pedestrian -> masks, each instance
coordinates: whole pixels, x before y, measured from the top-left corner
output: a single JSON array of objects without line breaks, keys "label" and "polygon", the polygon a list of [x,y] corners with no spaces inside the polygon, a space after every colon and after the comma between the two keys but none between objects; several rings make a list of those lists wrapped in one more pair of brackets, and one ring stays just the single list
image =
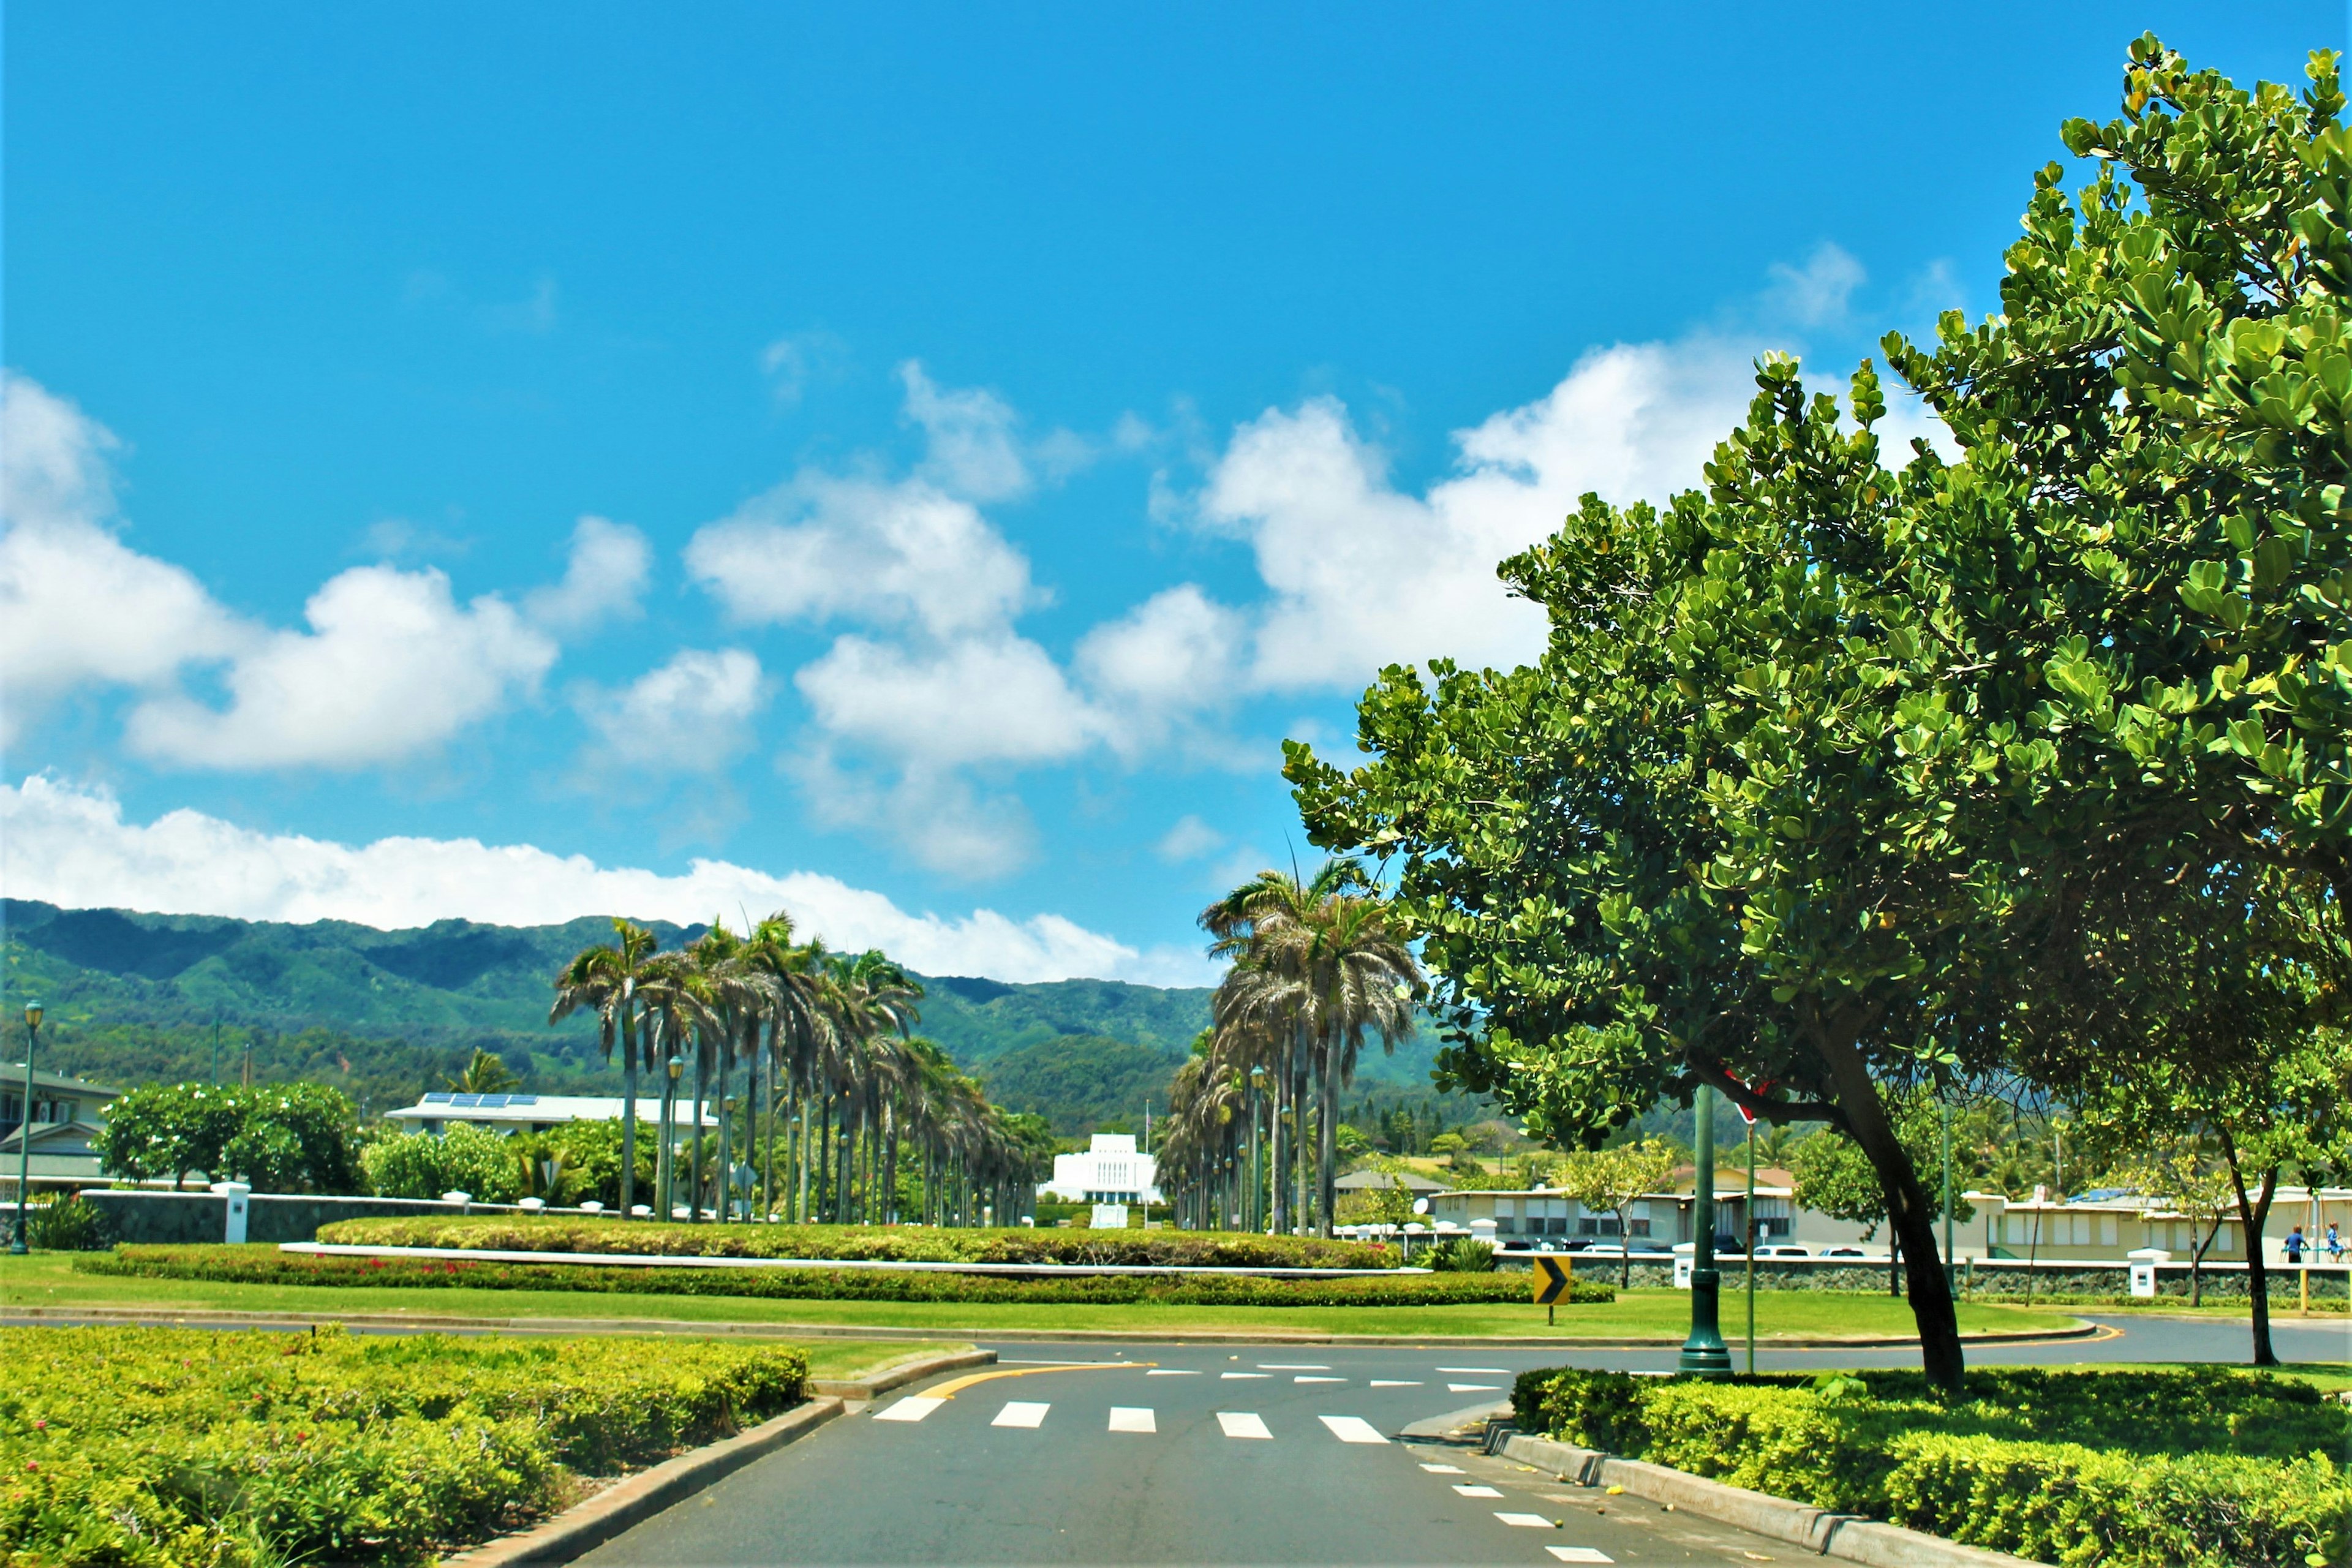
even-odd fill
[{"label": "pedestrian", "polygon": [[2344,1245],[2340,1237],[2337,1222],[2329,1222],[2323,1245],[2331,1263],[2342,1262],[2345,1251]]},{"label": "pedestrian", "polygon": [[2299,1224],[2293,1227],[2283,1244],[2287,1264],[2290,1268],[2300,1267],[2306,1242]]}]

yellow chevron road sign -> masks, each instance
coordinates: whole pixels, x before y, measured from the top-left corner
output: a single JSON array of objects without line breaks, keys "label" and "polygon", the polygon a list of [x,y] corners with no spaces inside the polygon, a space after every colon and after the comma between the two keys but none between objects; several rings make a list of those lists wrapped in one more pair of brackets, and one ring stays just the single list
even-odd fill
[{"label": "yellow chevron road sign", "polygon": [[1552,1255],[1538,1253],[1532,1258],[1533,1297],[1535,1304],[1549,1306],[1567,1297],[1572,1283],[1572,1263]]}]

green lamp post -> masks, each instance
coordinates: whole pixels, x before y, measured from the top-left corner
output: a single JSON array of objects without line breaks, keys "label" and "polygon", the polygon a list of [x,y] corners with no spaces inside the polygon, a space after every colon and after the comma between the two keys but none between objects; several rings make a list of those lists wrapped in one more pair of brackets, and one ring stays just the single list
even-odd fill
[{"label": "green lamp post", "polygon": [[1727,1378],[1732,1371],[1730,1354],[1719,1329],[1719,1274],[1715,1266],[1714,1243],[1716,1225],[1714,1184],[1713,1089],[1702,1085],[1696,1097],[1694,1226],[1693,1230],[1694,1253],[1691,1280],[1691,1329],[1678,1357],[1679,1372],[1707,1378]]},{"label": "green lamp post", "polygon": [[38,1030],[45,1012],[39,1000],[28,1001],[25,1012],[27,1034],[23,1097],[17,1128],[20,1150],[17,1215],[9,1247],[11,1256],[24,1256],[28,1252],[27,1237],[29,1179],[29,1155],[32,1123],[35,1061]]}]

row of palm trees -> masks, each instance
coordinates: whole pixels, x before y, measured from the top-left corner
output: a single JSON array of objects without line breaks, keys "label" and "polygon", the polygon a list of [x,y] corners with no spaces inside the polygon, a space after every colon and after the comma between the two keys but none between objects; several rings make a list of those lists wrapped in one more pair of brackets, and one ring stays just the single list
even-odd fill
[{"label": "row of palm trees", "polygon": [[[662,952],[653,931],[616,918],[614,943],[585,948],[557,974],[551,1025],[582,1011],[596,1017],[606,1060],[619,1048],[623,1079],[621,1206],[634,1213],[640,1075],[692,1075],[692,1104],[717,1107],[716,1169],[705,1172],[706,1139],[698,1127],[688,1146],[689,1217],[701,1218],[710,1187],[722,1218],[735,1213],[733,1172],[750,1165],[759,1197],[751,1211],[796,1222],[977,1224],[1016,1216],[1050,1159],[1050,1145],[1034,1119],[1009,1117],[933,1043],[914,1036],[922,985],[878,950],[852,954],[796,939],[790,918],[779,911],[740,935],[719,921],[682,949]],[[917,1179],[912,1213],[902,1211],[900,1172],[911,1163]],[[735,1148],[738,1084],[743,1095],[741,1124],[750,1149]]]},{"label": "row of palm trees", "polygon": [[1212,905],[1199,917],[1213,955],[1232,961],[1213,998],[1211,1026],[1174,1080],[1158,1175],[1185,1227],[1331,1231],[1336,1205],[1338,1098],[1369,1038],[1389,1050],[1411,1033],[1424,979],[1392,911],[1354,859],[1335,858],[1303,881],[1295,872],[1266,870]]}]

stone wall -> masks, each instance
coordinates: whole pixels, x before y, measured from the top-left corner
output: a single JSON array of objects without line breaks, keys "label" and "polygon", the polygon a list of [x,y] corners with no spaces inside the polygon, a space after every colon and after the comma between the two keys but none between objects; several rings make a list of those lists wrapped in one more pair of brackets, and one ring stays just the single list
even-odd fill
[{"label": "stone wall", "polygon": [[[226,1217],[226,1198],[212,1193],[178,1193],[87,1188],[79,1195],[110,1217],[118,1240],[129,1243],[204,1243],[223,1241]],[[346,1219],[436,1215],[466,1212],[460,1206],[438,1201],[255,1193],[248,1198],[247,1241],[264,1243],[314,1240],[320,1226]]]}]

